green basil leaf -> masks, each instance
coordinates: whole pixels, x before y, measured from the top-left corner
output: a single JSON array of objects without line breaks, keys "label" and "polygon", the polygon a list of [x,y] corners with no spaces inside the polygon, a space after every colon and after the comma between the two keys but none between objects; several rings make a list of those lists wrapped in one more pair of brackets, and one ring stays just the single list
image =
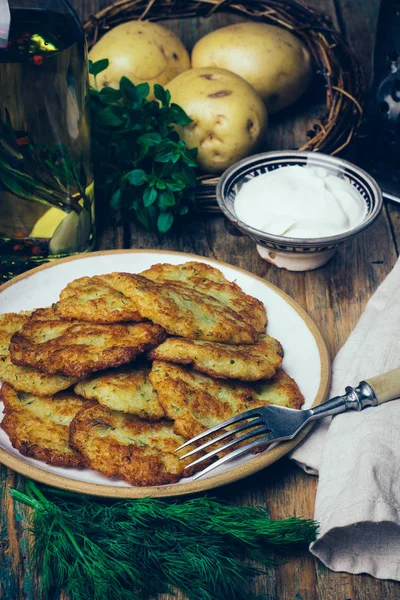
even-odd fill
[{"label": "green basil leaf", "polygon": [[190,169],[182,165],[179,172],[172,174],[172,180],[178,184],[182,184],[184,186],[181,189],[194,187],[196,184],[196,177],[192,169]]},{"label": "green basil leaf", "polygon": [[114,209],[118,209],[120,207],[121,195],[121,190],[119,189],[111,196],[110,203],[111,207]]},{"label": "green basil leaf", "polygon": [[[89,95],[92,113],[97,112],[101,106],[105,102],[101,100],[100,96],[100,92],[92,87],[89,87]],[[92,117],[92,121],[94,121],[93,116]],[[92,128],[92,133],[93,131],[93,126]]]},{"label": "green basil leaf", "polygon": [[171,158],[171,154],[175,149],[175,144],[169,140],[165,140],[157,147],[154,159],[156,162],[160,162],[165,163],[170,162]]},{"label": "green basil leaf", "polygon": [[135,186],[139,186],[143,184],[145,181],[145,176],[146,174],[144,170],[140,169],[136,169],[131,171],[127,174],[127,179],[130,184]]},{"label": "green basil leaf", "polygon": [[161,85],[155,83],[154,88],[154,94],[155,98],[159,100],[162,104],[164,106],[168,106],[171,97],[170,93],[165,90],[164,89]]},{"label": "green basil leaf", "polygon": [[120,90],[110,87],[104,87],[100,90],[99,94],[100,98],[102,101],[113,102],[120,100],[121,96],[122,96]]},{"label": "green basil leaf", "polygon": [[161,102],[163,108],[165,108],[169,107],[171,96],[170,91],[165,89],[160,85],[155,83],[154,88],[154,94],[157,99]]},{"label": "green basil leaf", "polygon": [[197,161],[196,160],[191,153],[190,155],[189,152],[185,152],[183,153],[182,154],[182,159],[188,166],[193,167],[197,167],[198,165]]},{"label": "green basil leaf", "polygon": [[178,148],[171,152],[171,157],[170,159],[173,164],[176,164],[179,160],[181,157],[182,152],[181,149]]},{"label": "green basil leaf", "polygon": [[127,77],[123,76],[120,80],[120,90],[124,98],[128,101],[139,102],[139,96],[137,92],[136,87]]},{"label": "green basil leaf", "polygon": [[137,151],[135,155],[135,161],[136,163],[140,163],[145,157],[148,153],[149,149],[147,145],[141,141],[142,142],[137,142],[138,147]]},{"label": "green basil leaf", "polygon": [[141,132],[143,129],[143,125],[139,123],[132,125],[127,127],[124,131],[126,134],[131,133]]},{"label": "green basil leaf", "polygon": [[183,205],[178,208],[178,214],[180,215],[184,215],[188,213],[189,209],[187,205]]},{"label": "green basil leaf", "polygon": [[166,233],[171,227],[173,223],[174,219],[174,215],[170,212],[161,212],[159,216],[158,217],[157,223],[158,231],[161,233]]},{"label": "green basil leaf", "polygon": [[109,60],[105,58],[106,59],[101,59],[95,62],[89,60],[89,73],[94,76],[96,76],[101,72],[108,68],[109,64]]},{"label": "green basil leaf", "polygon": [[186,187],[186,182],[180,178],[172,176],[172,180],[168,182],[167,183],[167,188],[173,192],[180,191],[184,190]]},{"label": "green basil leaf", "polygon": [[171,191],[167,190],[159,193],[158,201],[158,205],[160,209],[164,209],[175,205],[176,201],[174,196]]},{"label": "green basil leaf", "polygon": [[159,179],[156,182],[155,187],[160,190],[166,189],[167,187],[167,183]]},{"label": "green basil leaf", "polygon": [[138,219],[144,227],[148,230],[150,229],[150,220],[148,212],[142,207],[141,207],[137,209],[136,214],[136,215]]},{"label": "green basil leaf", "polygon": [[137,140],[139,143],[142,142],[148,147],[157,146],[162,140],[162,136],[157,132],[151,132],[143,134]]},{"label": "green basil leaf", "polygon": [[183,126],[187,125],[193,121],[180,106],[174,103],[172,103],[170,107],[170,122],[178,125]]},{"label": "green basil leaf", "polygon": [[110,106],[102,110],[98,114],[97,119],[100,126],[107,127],[117,127],[121,126],[124,122],[123,118],[117,114],[113,107]]},{"label": "green basil leaf", "polygon": [[141,102],[146,99],[150,92],[150,87],[148,83],[142,83],[135,86],[136,90],[136,96],[138,101]]},{"label": "green basil leaf", "polygon": [[143,203],[146,208],[150,206],[154,203],[157,198],[157,192],[155,188],[153,187],[149,187],[144,190],[143,197]]},{"label": "green basil leaf", "polygon": [[157,162],[163,163],[167,163],[171,161],[171,153],[168,151],[164,151],[166,152],[161,152],[154,157],[154,161]]}]

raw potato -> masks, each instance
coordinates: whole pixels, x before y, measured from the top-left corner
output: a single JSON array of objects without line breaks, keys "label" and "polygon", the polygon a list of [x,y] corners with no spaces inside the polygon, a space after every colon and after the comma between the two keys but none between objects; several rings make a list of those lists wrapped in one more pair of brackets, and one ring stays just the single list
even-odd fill
[{"label": "raw potato", "polygon": [[227,69],[239,75],[252,85],[266,103],[269,114],[276,112],[288,106],[294,102],[304,93],[311,81],[312,77],[311,57],[307,49],[302,42],[288,31],[282,28],[261,23],[240,23],[221,28],[201,38],[193,48],[192,57],[192,67],[218,67]]},{"label": "raw potato", "polygon": [[[90,52],[89,57],[93,62],[101,59],[108,58],[110,63],[108,68],[100,73],[97,77],[97,83],[98,89],[108,86],[118,88],[121,77],[125,76],[135,84],[147,82],[151,85],[151,92],[147,98],[153,99],[153,85],[157,83],[163,86],[180,73],[190,68],[190,59],[187,51],[180,40],[172,31],[165,27],[155,23],[143,21],[130,21],[122,24],[114,28],[103,36]],[[94,78],[90,75],[90,83],[94,87]]]},{"label": "raw potato", "polygon": [[251,86],[240,77],[225,69],[211,68],[200,68],[189,70],[181,74],[169,83],[167,87],[171,94],[172,102],[179,104],[193,121],[185,127],[176,127],[180,136],[190,148],[199,147],[198,164],[206,172],[221,172],[238,160],[254,152],[266,133],[267,123],[267,113],[263,101]]}]

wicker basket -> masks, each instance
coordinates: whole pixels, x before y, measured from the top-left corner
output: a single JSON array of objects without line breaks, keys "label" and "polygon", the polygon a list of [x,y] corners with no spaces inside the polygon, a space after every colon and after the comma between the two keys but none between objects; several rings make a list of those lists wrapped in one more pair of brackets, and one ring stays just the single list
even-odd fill
[{"label": "wicker basket", "polygon": [[[106,32],[117,25],[130,20],[139,19],[162,21],[210,16],[217,11],[229,12],[245,18],[278,25],[295,33],[305,44],[312,54],[317,70],[317,74],[325,90],[325,108],[322,115],[310,129],[304,131],[304,141],[298,149],[305,151],[320,151],[332,155],[340,153],[350,142],[360,122],[366,95],[365,79],[358,61],[354,54],[326,16],[293,0],[202,0],[121,0],[90,17],[84,26],[90,48]],[[215,200],[215,187],[219,178],[209,175],[198,176],[197,202],[200,210],[209,211],[218,210]]]}]

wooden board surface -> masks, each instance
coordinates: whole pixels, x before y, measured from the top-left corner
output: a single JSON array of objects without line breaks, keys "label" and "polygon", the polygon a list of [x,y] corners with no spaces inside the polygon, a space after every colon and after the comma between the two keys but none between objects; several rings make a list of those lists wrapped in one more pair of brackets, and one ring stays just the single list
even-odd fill
[{"label": "wooden board surface", "polygon": [[[354,327],[369,297],[389,272],[396,261],[400,239],[400,209],[392,205],[385,208],[381,216],[371,229],[343,246],[327,266],[310,273],[291,273],[279,270],[262,261],[250,240],[232,231],[222,216],[195,218],[182,232],[161,237],[138,230],[135,226],[120,228],[107,224],[99,240],[98,249],[127,248],[156,248],[190,252],[218,259],[246,269],[268,280],[296,299],[310,315],[319,327],[333,357]],[[304,552],[260,578],[250,590],[265,594],[271,600],[397,600],[400,596],[400,584],[389,581],[378,581],[367,575],[355,576],[330,571],[308,553]],[[32,567],[29,545],[29,537],[24,528],[27,524],[28,510],[10,502],[8,490],[11,485],[23,490],[23,479],[4,468],[0,468],[1,493],[0,508],[0,598],[4,600],[41,600],[38,589],[39,577]],[[274,518],[283,518],[293,515],[312,517],[317,480],[305,474],[288,460],[283,459],[268,469],[247,479],[220,490],[217,495],[235,505],[266,503]],[[308,0],[309,4],[331,16],[335,25],[346,34],[368,74],[370,70],[372,50],[379,0]],[[74,5],[83,19],[108,4],[107,0],[73,0]],[[288,135],[282,127],[276,141],[282,147],[303,134],[306,124],[298,119]],[[186,41],[198,31],[204,31],[205,23],[175,24]],[[229,22],[219,15],[218,25]],[[67,600],[63,597],[52,596],[51,600]],[[164,595],[161,600],[173,600],[172,596]],[[103,223],[109,223],[108,215],[103,215]],[[179,592],[175,599],[184,600]]]}]

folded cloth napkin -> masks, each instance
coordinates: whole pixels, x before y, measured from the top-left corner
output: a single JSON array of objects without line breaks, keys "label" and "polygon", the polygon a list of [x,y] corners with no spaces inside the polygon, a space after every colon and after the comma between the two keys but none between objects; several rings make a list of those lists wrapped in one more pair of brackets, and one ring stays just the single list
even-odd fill
[{"label": "folded cloth napkin", "polygon": [[[332,570],[353,573],[367,573],[382,579],[400,580],[400,400],[394,400],[378,407],[368,408],[360,412],[351,411],[318,422],[309,435],[292,453],[291,457],[308,472],[319,475],[314,518],[320,525],[318,538],[310,547],[311,552]],[[362,380],[400,366],[400,258],[392,271],[371,298],[355,329],[334,360],[331,397],[343,394],[347,385],[356,386]]]}]

